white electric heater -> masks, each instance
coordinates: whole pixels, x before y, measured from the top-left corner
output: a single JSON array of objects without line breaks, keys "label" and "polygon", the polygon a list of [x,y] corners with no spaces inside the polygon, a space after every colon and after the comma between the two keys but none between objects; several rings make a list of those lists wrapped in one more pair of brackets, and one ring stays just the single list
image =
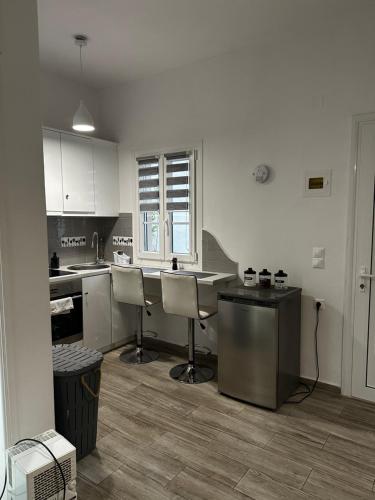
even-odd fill
[{"label": "white electric heater", "polygon": [[8,499],[12,500],[70,500],[77,499],[76,488],[76,449],[70,442],[53,430],[50,430],[33,438],[44,443],[51,451],[61,466],[64,475],[66,486],[66,493],[64,498],[64,488],[61,473],[50,453],[42,446],[32,442],[23,442],[7,450]]}]

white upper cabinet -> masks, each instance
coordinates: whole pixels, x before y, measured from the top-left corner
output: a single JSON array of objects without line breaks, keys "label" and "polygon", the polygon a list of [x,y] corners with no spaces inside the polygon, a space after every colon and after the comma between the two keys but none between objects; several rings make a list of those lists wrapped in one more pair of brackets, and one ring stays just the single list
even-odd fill
[{"label": "white upper cabinet", "polygon": [[46,204],[47,213],[63,212],[63,196],[62,173],[61,154],[60,133],[52,130],[43,130],[43,137],[44,169],[45,182]]},{"label": "white upper cabinet", "polygon": [[62,167],[63,189],[63,208],[64,212],[86,213],[95,213],[94,174],[93,149],[92,139],[83,137],[61,133],[61,147]]},{"label": "white upper cabinet", "polygon": [[117,144],[107,141],[49,129],[43,129],[43,138],[44,160],[46,203],[47,214],[74,215],[86,214],[107,217],[119,216],[119,172]]},{"label": "white upper cabinet", "polygon": [[96,215],[101,216],[118,216],[119,212],[119,174],[118,159],[117,144],[105,141],[99,141],[95,140],[93,143],[95,182],[95,199]]}]

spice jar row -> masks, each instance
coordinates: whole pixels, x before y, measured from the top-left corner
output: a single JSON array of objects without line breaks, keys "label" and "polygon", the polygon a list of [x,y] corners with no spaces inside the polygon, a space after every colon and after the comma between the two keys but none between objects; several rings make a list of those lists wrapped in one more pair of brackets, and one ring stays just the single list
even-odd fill
[{"label": "spice jar row", "polygon": [[[288,275],[284,271],[280,269],[277,273],[274,274],[274,285],[275,289],[288,289]],[[258,273],[259,280],[259,287],[264,288],[270,288],[272,283],[272,274],[265,268]],[[251,287],[257,286],[257,272],[250,267],[244,273],[244,286]]]}]

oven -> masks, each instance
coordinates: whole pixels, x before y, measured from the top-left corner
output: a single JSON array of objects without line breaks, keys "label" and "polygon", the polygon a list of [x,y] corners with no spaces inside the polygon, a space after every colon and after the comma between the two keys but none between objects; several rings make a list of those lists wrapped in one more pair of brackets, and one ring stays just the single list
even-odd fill
[{"label": "oven", "polygon": [[69,311],[59,314],[51,316],[52,344],[70,344],[82,341],[83,337],[83,321],[82,298],[82,279],[74,279],[74,280],[58,283],[50,284],[50,301],[68,297],[72,298],[74,307]]}]

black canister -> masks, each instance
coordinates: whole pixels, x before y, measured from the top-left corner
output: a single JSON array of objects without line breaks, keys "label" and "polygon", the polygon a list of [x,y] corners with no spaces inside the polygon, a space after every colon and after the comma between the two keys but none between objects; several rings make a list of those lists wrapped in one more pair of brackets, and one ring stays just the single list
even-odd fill
[{"label": "black canister", "polygon": [[172,258],[172,270],[178,270],[178,261],[176,257]]},{"label": "black canister", "polygon": [[251,268],[251,267],[244,271],[244,286],[249,287],[255,287],[256,285],[256,271]]},{"label": "black canister", "polygon": [[287,289],[288,287],[288,276],[283,270],[279,270],[274,276],[274,283],[275,289]]},{"label": "black canister", "polygon": [[261,288],[270,288],[271,286],[271,274],[267,269],[263,269],[260,273],[259,271],[259,284]]}]

